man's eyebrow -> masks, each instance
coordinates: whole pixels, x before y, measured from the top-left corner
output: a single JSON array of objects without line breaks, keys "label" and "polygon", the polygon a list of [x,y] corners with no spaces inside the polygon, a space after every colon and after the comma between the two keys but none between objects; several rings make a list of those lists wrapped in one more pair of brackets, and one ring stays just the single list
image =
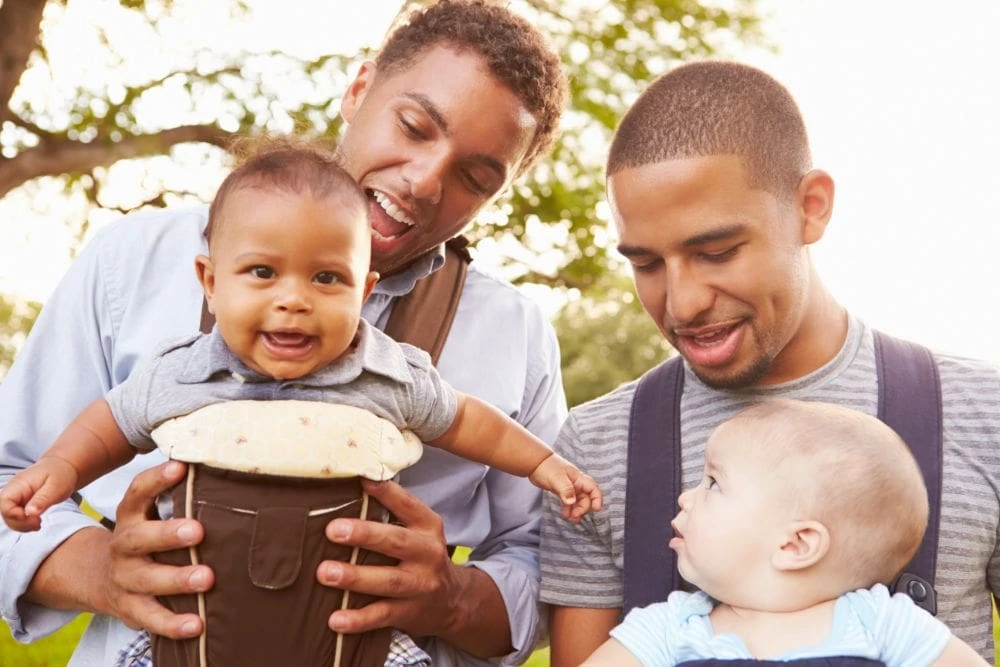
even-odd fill
[{"label": "man's eyebrow", "polygon": [[404,96],[420,105],[431,119],[446,136],[449,130],[447,121],[432,100],[422,93],[414,92],[405,92]]},{"label": "man's eyebrow", "polygon": [[728,239],[740,235],[746,231],[748,225],[741,223],[737,223],[729,225],[711,230],[691,237],[683,241],[682,245],[686,248],[696,247],[704,244]]},{"label": "man's eyebrow", "polygon": [[[417,103],[447,137],[449,131],[448,122],[439,109],[429,97],[419,92],[406,92],[403,96]],[[507,174],[507,167],[494,157],[487,154],[477,153],[468,156],[473,160],[481,163],[488,168],[496,172],[501,181],[505,181]]]},{"label": "man's eyebrow", "polygon": [[633,257],[647,256],[648,255],[653,254],[651,250],[638,246],[623,244],[619,244],[617,247],[617,251],[622,255],[628,258]]},{"label": "man's eyebrow", "polygon": [[[686,248],[696,247],[705,244],[728,239],[744,233],[747,229],[747,225],[742,223],[736,223],[695,235],[683,241],[682,246]],[[617,251],[626,258],[641,257],[658,254],[656,252],[641,246],[625,244],[617,245]]]}]

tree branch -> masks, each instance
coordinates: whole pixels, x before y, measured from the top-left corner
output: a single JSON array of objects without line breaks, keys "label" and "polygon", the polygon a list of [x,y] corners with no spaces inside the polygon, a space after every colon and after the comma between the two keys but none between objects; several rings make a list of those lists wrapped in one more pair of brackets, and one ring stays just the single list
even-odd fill
[{"label": "tree branch", "polygon": [[10,99],[27,64],[29,57],[39,43],[40,24],[46,0],[13,0],[0,3],[0,123],[7,117]]},{"label": "tree branch", "polygon": [[52,176],[71,173],[87,173],[97,167],[108,166],[121,159],[158,155],[165,153],[174,145],[191,142],[202,142],[226,148],[233,135],[213,125],[187,125],[166,129],[155,133],[128,136],[115,143],[99,140],[88,143],[65,140],[54,142],[45,142],[21,152],[11,159],[0,161],[0,197],[29,180],[43,176]]}]

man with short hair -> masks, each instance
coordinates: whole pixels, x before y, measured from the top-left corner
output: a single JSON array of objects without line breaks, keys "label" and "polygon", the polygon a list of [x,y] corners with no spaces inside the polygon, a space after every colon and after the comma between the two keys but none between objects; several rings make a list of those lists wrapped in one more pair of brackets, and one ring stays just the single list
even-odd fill
[{"label": "man with short hair", "polygon": [[[480,1],[444,0],[417,12],[390,36],[375,61],[365,63],[345,93],[340,109],[347,126],[338,150],[345,168],[365,188],[372,215],[372,267],[384,276],[362,311],[368,322],[384,328],[396,301],[443,263],[443,242],[457,234],[551,146],[567,91],[558,58],[531,24],[506,9]],[[503,656],[506,663],[523,660],[533,647],[539,628],[536,600],[539,492],[528,482],[437,451],[426,451],[422,461],[401,475],[400,483],[370,484],[368,491],[397,516],[402,526],[338,519],[329,524],[326,535],[334,542],[376,550],[401,561],[394,569],[324,562],[315,575],[320,583],[385,598],[359,610],[341,610],[318,622],[348,633],[392,625],[419,639],[437,665],[466,664]],[[0,484],[35,459],[79,410],[125,379],[138,361],[168,340],[197,332],[202,299],[191,263],[204,250],[205,207],[194,210],[142,212],[104,229],[86,247],[47,304],[0,391]],[[179,568],[153,563],[150,554],[198,544],[204,531],[194,519],[151,521],[157,495],[183,478],[183,464],[159,464],[155,453],[89,486],[82,494],[99,512],[118,519],[114,532],[99,527],[70,502],[51,508],[40,532],[25,536],[0,528],[0,611],[18,640],[29,641],[54,631],[81,610],[96,613],[70,664],[111,665],[139,627],[173,638],[198,636],[203,626],[197,615],[172,615],[155,597],[210,590],[212,571],[204,565]],[[483,274],[470,266],[454,322],[437,368],[454,387],[488,401],[551,443],[565,415],[557,342],[542,310],[510,286]],[[472,545],[471,568],[452,565],[447,545]]]},{"label": "man with short hair", "polygon": [[[716,426],[750,403],[777,396],[836,403],[875,415],[878,397],[873,330],[842,307],[822,283],[810,257],[809,246],[821,239],[833,212],[834,188],[831,176],[813,168],[804,124],[792,96],[775,79],[752,67],[726,62],[700,62],[677,67],[651,84],[621,120],[608,157],[607,190],[623,256],[630,262],[639,299],[662,333],[684,358],[680,415],[681,481],[688,490],[700,480],[707,437]],[[990,663],[993,655],[991,597],[1000,587],[997,529],[1000,522],[1000,371],[987,363],[937,354],[932,356],[940,377],[944,427],[940,526],[936,570],[938,616]],[[623,607],[626,458],[630,418],[637,383],[633,382],[572,411],[557,441],[556,450],[590,473],[605,491],[604,509],[576,527],[560,525],[552,508],[547,506],[543,523],[542,600],[552,604],[551,629],[553,665],[576,665],[607,638]]]}]

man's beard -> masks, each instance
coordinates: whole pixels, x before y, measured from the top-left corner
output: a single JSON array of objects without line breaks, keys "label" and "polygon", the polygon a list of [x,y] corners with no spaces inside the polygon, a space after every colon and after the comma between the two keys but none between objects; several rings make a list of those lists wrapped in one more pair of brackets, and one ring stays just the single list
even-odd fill
[{"label": "man's beard", "polygon": [[747,369],[735,375],[722,377],[707,375],[694,366],[689,364],[693,372],[704,384],[713,389],[722,390],[740,390],[749,388],[755,385],[766,376],[773,366],[773,357],[766,355],[762,355]]}]

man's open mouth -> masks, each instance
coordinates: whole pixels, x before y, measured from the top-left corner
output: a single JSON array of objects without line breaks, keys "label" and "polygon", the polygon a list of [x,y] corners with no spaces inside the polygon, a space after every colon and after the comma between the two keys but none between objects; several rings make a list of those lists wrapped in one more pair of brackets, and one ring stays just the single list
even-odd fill
[{"label": "man's open mouth", "polygon": [[373,203],[371,207],[372,229],[373,239],[381,241],[392,241],[409,231],[415,225],[415,221],[410,213],[404,210],[383,192],[376,190],[369,190],[368,193]]}]

